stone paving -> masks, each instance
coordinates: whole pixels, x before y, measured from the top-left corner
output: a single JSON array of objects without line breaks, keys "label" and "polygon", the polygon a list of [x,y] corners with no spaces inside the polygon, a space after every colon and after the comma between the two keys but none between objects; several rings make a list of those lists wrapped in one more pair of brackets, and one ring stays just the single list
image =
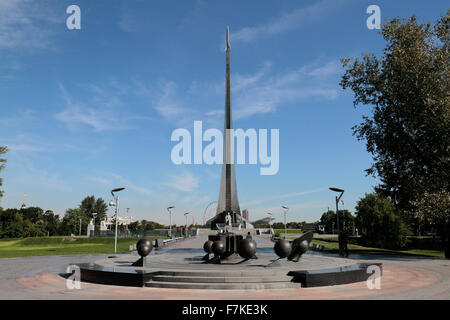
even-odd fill
[{"label": "stone paving", "polygon": [[[211,299],[250,300],[264,299],[268,300],[319,299],[450,299],[450,261],[441,259],[393,257],[359,257],[346,259],[354,263],[371,261],[383,263],[383,275],[381,279],[381,289],[369,290],[365,282],[356,283],[345,285],[310,288],[298,288],[247,290],[203,290],[185,289],[139,288],[111,286],[88,283],[81,283],[81,289],[67,289],[66,280],[59,273],[65,273],[68,265],[83,262],[90,262],[107,258],[107,255],[74,255],[72,256],[55,256],[0,259],[0,299],[174,299],[192,299],[207,300]],[[156,255],[188,254],[199,255],[205,238],[197,237],[178,242],[163,250],[152,253],[151,259]],[[261,237],[254,237],[258,244],[258,252],[269,252],[274,243]],[[305,260],[310,259],[318,254],[312,253],[304,256]],[[337,257],[327,256],[332,261],[342,259]]]}]

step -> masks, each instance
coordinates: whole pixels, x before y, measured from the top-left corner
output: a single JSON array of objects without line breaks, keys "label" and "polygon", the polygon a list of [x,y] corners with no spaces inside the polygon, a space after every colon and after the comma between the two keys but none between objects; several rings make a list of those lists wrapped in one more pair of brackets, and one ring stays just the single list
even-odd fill
[{"label": "step", "polygon": [[263,276],[241,277],[222,277],[200,276],[175,276],[161,275],[157,275],[152,277],[152,281],[165,282],[174,282],[197,283],[257,283],[280,282],[290,282],[292,278],[291,276]]},{"label": "step", "polygon": [[193,277],[191,276],[216,277],[238,277],[271,276],[283,276],[287,274],[281,273],[269,270],[259,271],[217,271],[210,270],[196,271],[174,270],[161,270],[157,271],[156,275],[175,276],[186,276]]},{"label": "step", "polygon": [[274,289],[297,288],[301,288],[301,283],[285,282],[256,283],[202,283],[180,282],[173,282],[153,281],[145,283],[145,287],[162,288],[187,289],[195,289],[230,290],[235,290],[258,289]]}]

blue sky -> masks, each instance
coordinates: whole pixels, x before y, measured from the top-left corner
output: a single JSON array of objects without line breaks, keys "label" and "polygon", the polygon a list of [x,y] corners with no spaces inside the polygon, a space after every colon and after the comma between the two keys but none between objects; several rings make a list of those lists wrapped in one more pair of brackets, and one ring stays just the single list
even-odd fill
[{"label": "blue sky", "polygon": [[[342,72],[339,58],[371,52],[380,54],[384,44],[378,31],[366,28],[366,8],[372,3],[380,6],[382,20],[416,14],[422,22],[434,21],[448,9],[445,1],[162,1],[127,0],[107,1],[77,0],[63,1],[0,0],[0,144],[9,146],[7,168],[2,172],[5,194],[1,202],[2,207],[20,207],[25,192],[28,203],[63,214],[67,208],[76,207],[85,196],[93,194],[110,201],[110,188],[123,186],[120,203],[135,218],[168,223],[167,206],[175,205],[173,217],[177,224],[184,224],[184,212],[192,212],[196,222],[201,222],[206,205],[218,198],[221,165],[174,165],[170,159],[172,131],[177,128],[193,129],[193,120],[202,120],[205,128],[223,128],[225,61],[225,29],[230,26],[232,103],[235,128],[276,128],[280,130],[280,171],[274,176],[261,176],[256,165],[238,165],[236,169],[238,194],[242,209],[248,208],[252,220],[264,217],[271,211],[279,222],[283,216],[280,205],[290,206],[288,221],[316,221],[328,207],[334,208],[334,195],[327,187],[336,186],[345,189],[344,208],[353,211],[357,200],[371,190],[378,180],[365,175],[364,169],[370,167],[371,157],[352,134],[351,128],[369,108],[353,109],[352,92],[343,92],[338,85]],[[66,7],[76,3],[81,9],[81,30],[68,30],[66,26]]]}]

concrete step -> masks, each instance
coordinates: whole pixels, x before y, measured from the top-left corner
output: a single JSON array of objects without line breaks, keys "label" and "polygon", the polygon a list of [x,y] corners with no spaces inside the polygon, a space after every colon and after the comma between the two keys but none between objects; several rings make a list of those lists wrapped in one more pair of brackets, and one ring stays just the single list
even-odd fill
[{"label": "concrete step", "polygon": [[257,283],[202,283],[180,282],[151,281],[146,283],[145,282],[145,287],[162,288],[190,289],[201,289],[224,290],[236,290],[259,289],[276,289],[295,288],[299,288],[301,287],[300,283],[286,282],[279,282]]},{"label": "concrete step", "polygon": [[161,270],[157,272],[157,275],[174,276],[186,276],[193,277],[197,276],[212,277],[251,277],[258,276],[256,277],[265,276],[284,276],[284,274],[274,271],[272,271],[268,268],[265,268],[270,270],[264,270],[263,272],[259,271],[222,271],[218,272],[209,270],[196,271],[186,270]]},{"label": "concrete step", "polygon": [[259,283],[290,282],[292,278],[291,276],[263,276],[241,277],[221,277],[213,276],[215,277],[207,276],[175,276],[161,275],[157,275],[152,277],[152,281],[165,282],[174,282],[197,283]]}]

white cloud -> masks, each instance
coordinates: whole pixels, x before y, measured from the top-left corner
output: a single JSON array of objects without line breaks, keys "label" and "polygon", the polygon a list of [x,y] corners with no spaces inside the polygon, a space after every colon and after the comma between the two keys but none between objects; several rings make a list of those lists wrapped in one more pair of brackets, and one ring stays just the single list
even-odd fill
[{"label": "white cloud", "polygon": [[134,123],[137,120],[155,120],[151,117],[127,113],[120,110],[123,106],[127,107],[122,101],[122,95],[130,94],[126,87],[112,81],[107,88],[98,86],[94,84],[88,84],[84,86],[92,93],[88,102],[74,102],[70,94],[62,84],[59,84],[60,91],[62,96],[65,101],[65,106],[64,110],[56,114],[55,117],[66,124],[71,129],[76,129],[81,125],[85,125],[91,127],[96,131],[115,130],[129,130],[135,128]]},{"label": "white cloud", "polygon": [[41,151],[42,149],[34,145],[24,144],[8,144],[7,146],[9,150],[13,151],[30,152],[34,152]]},{"label": "white cloud", "polygon": [[257,114],[261,114],[275,112],[279,105],[295,101],[306,98],[315,97],[330,100],[337,98],[337,89],[335,83],[327,84],[324,80],[329,77],[334,75],[339,71],[337,62],[331,61],[321,66],[317,66],[317,63],[303,66],[295,70],[270,76],[269,74],[270,64],[266,64],[253,75],[249,75],[243,76],[238,74],[233,76],[232,83],[237,78],[238,82],[237,86],[232,85],[234,107],[234,116],[236,119],[248,117]]},{"label": "white cloud", "polygon": [[110,187],[112,184],[112,182],[108,179],[107,179],[100,177],[89,177],[89,180],[91,180],[98,183],[103,185],[106,186]]},{"label": "white cloud", "polygon": [[166,183],[166,185],[175,189],[178,190],[186,192],[191,192],[198,188],[199,182],[199,178],[195,176],[189,172],[185,172],[180,175],[171,175],[170,177],[170,181]]},{"label": "white cloud", "polygon": [[236,41],[250,42],[262,37],[271,36],[292,30],[299,27],[303,24],[315,19],[322,18],[338,6],[342,5],[342,1],[335,1],[323,0],[309,6],[296,9],[290,12],[280,15],[275,19],[265,24],[252,27],[245,27],[238,31],[229,35],[233,42]]},{"label": "white cloud", "polygon": [[46,49],[51,47],[51,38],[53,35],[52,27],[59,22],[51,8],[46,1],[18,0],[0,0],[0,49],[17,49],[21,48],[30,49]]},{"label": "white cloud", "polygon": [[109,187],[113,185],[113,184],[122,186],[123,187],[127,188],[146,195],[153,195],[153,192],[149,189],[145,187],[138,186],[136,185],[128,179],[123,177],[123,176],[113,173],[109,173],[105,175],[109,177],[109,178],[95,176],[93,177],[89,177],[89,179],[98,183]]},{"label": "white cloud", "polygon": [[301,196],[308,195],[320,192],[327,190],[327,187],[323,187],[319,188],[305,191],[276,195],[271,197],[265,197],[257,200],[244,202],[243,205],[246,206],[256,205],[270,201],[289,198],[293,198]]},{"label": "white cloud", "polygon": [[189,112],[187,108],[182,106],[182,104],[176,97],[176,84],[172,81],[167,81],[163,86],[162,94],[159,98],[154,107],[154,108],[160,115],[168,120],[174,120],[181,117],[185,114]]}]

